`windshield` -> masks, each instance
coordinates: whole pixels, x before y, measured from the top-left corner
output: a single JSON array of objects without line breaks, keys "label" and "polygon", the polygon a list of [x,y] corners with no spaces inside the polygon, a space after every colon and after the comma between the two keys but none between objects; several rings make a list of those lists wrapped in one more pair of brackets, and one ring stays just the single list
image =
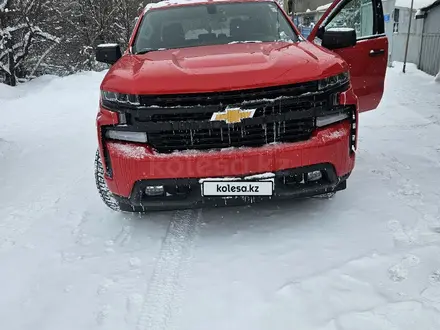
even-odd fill
[{"label": "windshield", "polygon": [[194,5],[152,10],[145,15],[138,32],[133,47],[134,53],[158,49],[171,49],[200,46],[227,44],[245,42],[273,42],[277,41],[296,42],[298,38],[293,29],[274,2],[249,2],[247,3],[236,3],[214,4]]}]

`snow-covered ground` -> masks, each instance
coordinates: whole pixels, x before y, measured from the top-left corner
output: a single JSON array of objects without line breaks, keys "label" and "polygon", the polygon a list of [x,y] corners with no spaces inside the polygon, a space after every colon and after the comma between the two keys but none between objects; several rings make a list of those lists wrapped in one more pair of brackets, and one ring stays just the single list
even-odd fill
[{"label": "snow-covered ground", "polygon": [[122,215],[107,210],[95,190],[92,165],[96,148],[94,121],[98,102],[98,87],[104,73],[85,73],[63,78],[43,77],[14,89],[0,86],[0,287],[0,329],[11,330],[77,330],[82,329],[141,330],[295,330],[436,330],[440,329],[440,85],[410,65],[408,74],[402,74],[400,65],[388,71],[385,96],[379,110],[361,115],[360,144],[356,168],[347,188],[332,200],[308,200],[233,208],[156,213],[150,216]]}]

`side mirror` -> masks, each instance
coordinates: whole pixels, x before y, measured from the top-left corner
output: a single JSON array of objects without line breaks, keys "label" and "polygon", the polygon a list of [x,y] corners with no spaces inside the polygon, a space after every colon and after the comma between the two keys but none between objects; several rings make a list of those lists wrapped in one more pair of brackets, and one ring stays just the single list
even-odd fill
[{"label": "side mirror", "polygon": [[350,47],[355,46],[357,41],[356,31],[352,28],[330,28],[327,30],[323,31],[322,36],[322,41],[321,45],[328,49],[334,49]]},{"label": "side mirror", "polygon": [[114,64],[122,57],[122,53],[119,45],[117,44],[101,44],[97,46],[96,53],[96,60],[103,63],[110,64],[110,65]]}]

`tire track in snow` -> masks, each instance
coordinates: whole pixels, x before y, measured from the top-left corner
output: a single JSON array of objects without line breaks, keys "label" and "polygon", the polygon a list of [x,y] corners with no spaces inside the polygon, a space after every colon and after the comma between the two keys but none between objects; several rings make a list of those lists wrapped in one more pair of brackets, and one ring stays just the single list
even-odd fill
[{"label": "tire track in snow", "polygon": [[180,298],[183,292],[184,280],[187,274],[192,253],[200,221],[201,214],[201,210],[185,210],[174,213],[169,225],[166,235],[163,241],[161,250],[152,275],[148,284],[147,291],[144,297],[144,303],[138,321],[137,330],[171,330],[173,317],[180,309]]}]

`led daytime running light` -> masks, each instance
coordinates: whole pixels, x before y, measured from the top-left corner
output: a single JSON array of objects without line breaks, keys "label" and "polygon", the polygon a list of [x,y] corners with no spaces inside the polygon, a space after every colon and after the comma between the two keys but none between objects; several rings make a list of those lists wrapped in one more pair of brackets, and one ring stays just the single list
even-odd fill
[{"label": "led daytime running light", "polygon": [[318,89],[321,90],[338,86],[343,85],[349,82],[350,78],[350,76],[348,71],[347,71],[334,76],[333,76],[323,79],[318,82]]},{"label": "led daytime running light", "polygon": [[107,91],[102,91],[101,93],[102,99],[103,101],[113,103],[130,105],[139,106],[140,104],[140,100],[138,95],[129,94],[125,94]]}]

